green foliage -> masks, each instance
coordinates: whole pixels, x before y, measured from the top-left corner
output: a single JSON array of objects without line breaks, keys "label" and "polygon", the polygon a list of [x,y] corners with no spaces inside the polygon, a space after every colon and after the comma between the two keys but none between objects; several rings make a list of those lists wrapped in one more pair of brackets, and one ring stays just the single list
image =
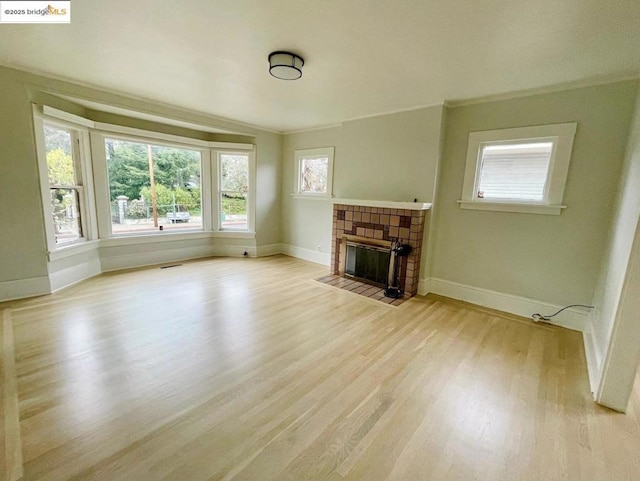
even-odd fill
[{"label": "green foliage", "polygon": [[[200,208],[200,188],[195,188],[190,190],[179,188],[174,191],[161,184],[156,183],[156,192],[157,206],[159,215],[163,215],[173,210],[174,194],[175,196],[175,204],[182,210],[190,211]],[[151,199],[151,191],[150,186],[145,186],[140,191],[140,196],[148,206],[152,206]]]},{"label": "green foliage", "polygon": [[229,215],[236,214],[247,214],[246,203],[246,198],[242,195],[238,195],[224,194],[221,200],[222,206],[222,212]]},{"label": "green foliage", "polygon": [[169,187],[184,188],[188,185],[200,186],[200,156],[199,152],[190,150],[156,146],[152,148],[154,167],[154,172],[155,182]]},{"label": "green foliage", "polygon": [[65,153],[63,149],[58,148],[48,151],[46,155],[49,178],[49,183],[52,185],[75,185],[74,173],[74,169],[72,156]]},{"label": "green foliage", "polygon": [[[107,163],[109,178],[110,196],[112,201],[122,194],[131,199],[136,199],[145,186],[149,190],[150,182],[148,152],[148,145],[139,143],[109,139],[105,142],[107,157]],[[153,171],[155,183],[169,189],[175,188],[176,192],[189,186],[198,191],[199,199],[200,171],[200,155],[198,151],[157,146],[152,146]]]},{"label": "green foliage", "polygon": [[112,202],[119,196],[124,195],[131,199],[136,199],[138,196],[142,187],[150,185],[149,169],[146,145],[137,143],[112,140],[107,140],[105,143],[106,148],[110,195]]}]

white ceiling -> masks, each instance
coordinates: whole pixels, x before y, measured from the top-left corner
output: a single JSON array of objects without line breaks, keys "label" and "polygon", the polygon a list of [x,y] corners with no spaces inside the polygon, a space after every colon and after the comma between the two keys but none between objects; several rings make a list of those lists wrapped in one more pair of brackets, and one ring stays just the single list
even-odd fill
[{"label": "white ceiling", "polygon": [[[445,100],[459,100],[575,82],[592,82],[640,75],[640,0],[629,0],[181,0],[72,1],[71,25],[0,25],[0,62],[162,102],[279,131],[297,130],[380,113],[437,104]],[[267,55],[273,50],[289,49],[305,58],[302,80],[280,81],[268,75]]]}]

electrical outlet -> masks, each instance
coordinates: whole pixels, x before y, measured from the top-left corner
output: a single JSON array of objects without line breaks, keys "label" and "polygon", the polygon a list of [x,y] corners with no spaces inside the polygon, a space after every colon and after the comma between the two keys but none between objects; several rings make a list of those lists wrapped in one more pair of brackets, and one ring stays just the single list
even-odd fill
[{"label": "electrical outlet", "polygon": [[322,250],[321,245],[317,245],[317,250],[318,252],[322,252]]}]

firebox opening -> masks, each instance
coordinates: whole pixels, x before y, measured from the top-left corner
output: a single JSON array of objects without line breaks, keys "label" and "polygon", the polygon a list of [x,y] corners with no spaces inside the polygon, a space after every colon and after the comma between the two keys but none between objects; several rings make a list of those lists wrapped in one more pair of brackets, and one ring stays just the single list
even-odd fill
[{"label": "firebox opening", "polygon": [[389,249],[369,245],[365,245],[352,242],[347,242],[346,247],[346,255],[344,275],[350,277],[381,287],[386,287],[388,278],[390,261],[390,253]]}]

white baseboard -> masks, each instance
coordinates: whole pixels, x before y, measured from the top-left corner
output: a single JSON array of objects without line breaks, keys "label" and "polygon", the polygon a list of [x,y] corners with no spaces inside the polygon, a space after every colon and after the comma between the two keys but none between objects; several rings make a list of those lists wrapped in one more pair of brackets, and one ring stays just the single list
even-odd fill
[{"label": "white baseboard", "polygon": [[312,262],[328,266],[330,265],[331,254],[327,253],[319,252],[308,249],[286,244],[281,245],[283,248],[282,253],[289,256],[298,258]]},{"label": "white baseboard", "polygon": [[99,258],[95,258],[88,261],[50,274],[49,276],[52,293],[63,288],[68,287],[89,278],[97,275],[101,273],[101,266]]},{"label": "white baseboard", "polygon": [[258,246],[256,248],[256,253],[257,257],[263,257],[281,254],[284,252],[284,244],[279,243],[275,244],[271,244]]},{"label": "white baseboard", "polygon": [[[478,305],[524,317],[531,317],[532,313],[552,314],[563,307],[536,300],[462,284],[435,278],[419,280],[418,294],[423,295],[432,293],[472,303]],[[547,322],[583,333],[586,329],[588,318],[588,311],[577,308],[569,308]]]},{"label": "white baseboard", "polygon": [[232,245],[219,245],[217,246],[213,246],[212,253],[208,256],[219,257],[244,257],[244,253],[246,252],[248,257],[257,257],[257,250],[256,246]]},{"label": "white baseboard", "polygon": [[420,278],[418,283],[418,287],[417,294],[420,295],[424,296],[428,294],[430,292],[429,289],[428,280],[430,279]]},{"label": "white baseboard", "polygon": [[583,339],[585,351],[588,374],[591,393],[595,396],[598,391],[600,381],[601,365],[601,360],[599,355],[598,357],[598,350],[595,343],[595,340],[591,332],[587,329],[583,334]]},{"label": "white baseboard", "polygon": [[108,256],[101,255],[100,258],[102,272],[108,272],[132,268],[150,266],[170,262],[176,262],[194,259],[212,257],[243,257],[246,251],[248,257],[256,257],[256,246],[248,245],[210,245],[208,246],[202,246],[167,249],[142,253],[138,252],[134,253]]},{"label": "white baseboard", "polygon": [[50,293],[51,287],[48,275],[39,277],[0,282],[0,302],[38,296]]},{"label": "white baseboard", "polygon": [[125,253],[105,256],[103,251],[99,257],[49,274],[41,277],[0,282],[0,302],[25,298],[48,294],[104,272],[155,265],[164,263],[211,257],[243,257],[246,251],[248,257],[257,257],[259,251],[261,256],[282,253],[282,244],[272,244],[257,248],[255,245],[206,245],[141,252],[134,250],[135,246],[130,250],[124,245],[121,250]]},{"label": "white baseboard", "polygon": [[198,246],[173,249],[169,249],[140,253],[140,252],[107,256],[100,256],[101,272],[108,272],[126,269],[179,261],[225,254],[217,252],[223,251],[225,246]]}]

